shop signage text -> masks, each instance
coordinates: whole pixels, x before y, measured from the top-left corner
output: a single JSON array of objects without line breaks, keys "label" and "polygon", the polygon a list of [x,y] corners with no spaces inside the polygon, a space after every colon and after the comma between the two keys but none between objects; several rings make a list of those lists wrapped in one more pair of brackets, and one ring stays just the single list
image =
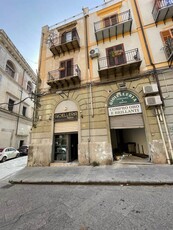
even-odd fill
[{"label": "shop signage text", "polygon": [[141,105],[139,104],[133,104],[129,105],[125,105],[123,106],[112,107],[108,108],[109,116],[124,115],[128,114],[132,114],[141,113],[142,112],[141,107]]},{"label": "shop signage text", "polygon": [[109,99],[108,103],[108,107],[112,107],[124,105],[129,104],[135,104],[139,102],[138,98],[137,97],[134,93],[131,92],[126,90],[127,91],[118,92],[113,94]]},{"label": "shop signage text", "polygon": [[56,122],[69,121],[73,121],[78,120],[78,112],[76,111],[70,111],[72,112],[58,113],[54,114],[54,121]]}]

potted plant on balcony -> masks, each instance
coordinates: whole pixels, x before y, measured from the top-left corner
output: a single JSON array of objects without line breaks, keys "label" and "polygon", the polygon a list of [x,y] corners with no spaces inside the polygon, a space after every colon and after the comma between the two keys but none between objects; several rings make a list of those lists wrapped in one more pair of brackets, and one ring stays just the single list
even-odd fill
[{"label": "potted plant on balcony", "polygon": [[114,50],[113,52],[112,50],[111,56],[113,57],[117,57],[121,55],[123,55],[124,51],[122,50]]}]

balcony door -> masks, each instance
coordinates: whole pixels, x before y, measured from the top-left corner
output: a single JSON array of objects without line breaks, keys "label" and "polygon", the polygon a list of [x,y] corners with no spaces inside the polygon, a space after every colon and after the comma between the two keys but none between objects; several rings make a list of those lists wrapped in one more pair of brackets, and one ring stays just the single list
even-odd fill
[{"label": "balcony door", "polygon": [[126,63],[126,58],[124,49],[124,45],[123,44],[119,44],[119,45],[114,46],[106,49],[107,57],[108,68],[109,67],[110,67],[123,64]]},{"label": "balcony door", "polygon": [[68,59],[70,60],[67,60],[60,62],[60,66],[59,68],[60,74],[60,78],[63,78],[68,77],[73,75],[73,59]]}]

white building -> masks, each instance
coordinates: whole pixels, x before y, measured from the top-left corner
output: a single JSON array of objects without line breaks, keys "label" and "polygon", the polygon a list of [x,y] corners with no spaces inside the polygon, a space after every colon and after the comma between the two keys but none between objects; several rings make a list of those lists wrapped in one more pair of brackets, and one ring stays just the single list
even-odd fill
[{"label": "white building", "polygon": [[0,147],[12,146],[16,148],[24,144],[30,144],[30,134],[32,126],[34,102],[30,99],[31,95],[31,92],[35,90],[36,75],[29,65],[20,53],[4,31],[0,29]]}]

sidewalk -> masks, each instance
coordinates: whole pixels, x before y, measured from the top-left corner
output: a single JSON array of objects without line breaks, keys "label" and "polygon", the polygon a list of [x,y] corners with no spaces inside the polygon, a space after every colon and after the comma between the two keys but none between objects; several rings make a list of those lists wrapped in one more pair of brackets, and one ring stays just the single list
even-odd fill
[{"label": "sidewalk", "polygon": [[14,176],[9,180],[10,183],[31,184],[52,184],[85,185],[139,185],[173,185],[173,165],[157,165],[153,164],[147,165],[136,165],[118,164],[114,164],[110,166],[99,166],[95,167],[91,166],[70,166],[48,167],[27,167],[23,169]]}]

